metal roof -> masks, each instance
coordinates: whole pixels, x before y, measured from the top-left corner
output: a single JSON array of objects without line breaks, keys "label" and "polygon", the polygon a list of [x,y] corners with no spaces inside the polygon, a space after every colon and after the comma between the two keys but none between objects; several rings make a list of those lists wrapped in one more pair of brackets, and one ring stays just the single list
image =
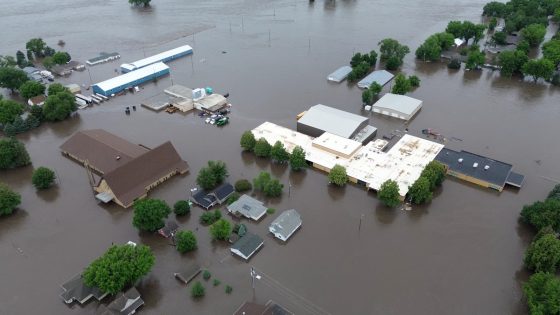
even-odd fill
[{"label": "metal roof", "polygon": [[247,195],[242,195],[241,197],[230,205],[227,206],[228,211],[234,213],[239,212],[244,216],[251,219],[255,220],[259,220],[267,211],[267,207],[264,206],[262,202],[251,197]]},{"label": "metal roof", "polygon": [[96,84],[94,84],[104,91],[108,91],[113,89],[130,83],[137,80],[142,79],[155,73],[169,69],[169,67],[162,62],[158,62],[148,66],[132,71],[110,79],[104,81]]},{"label": "metal roof", "polygon": [[139,69],[149,65],[153,64],[182,53],[192,53],[192,47],[188,45],[184,45],[158,54],[127,64],[120,65],[123,68],[125,68],[131,71],[135,69]]},{"label": "metal roof", "polygon": [[332,73],[328,75],[327,79],[330,81],[339,82],[343,81],[349,74],[352,70],[353,69],[349,66],[343,66],[339,68]]},{"label": "metal roof", "polygon": [[406,115],[411,115],[415,113],[422,105],[422,101],[408,96],[389,93],[386,93],[385,95],[374,104],[373,103],[373,108],[377,108],[389,110],[399,112]]},{"label": "metal roof", "polygon": [[269,231],[274,234],[280,234],[283,240],[286,240],[301,226],[302,222],[300,215],[295,209],[291,209],[285,211],[278,216],[271,224],[269,228]]},{"label": "metal roof", "polygon": [[358,87],[363,88],[369,88],[372,83],[375,82],[382,86],[386,85],[387,83],[393,79],[394,75],[391,73],[385,70],[377,70],[379,71],[374,71],[367,76],[365,78],[358,82]]},{"label": "metal roof", "polygon": [[350,138],[356,131],[363,122],[368,120],[368,118],[331,107],[320,104],[313,106],[298,120],[298,123],[303,124],[318,129],[346,138]]},{"label": "metal roof", "polygon": [[255,234],[249,232],[239,239],[236,243],[231,246],[231,251],[241,256],[245,259],[249,259],[264,243],[263,239],[259,236]]}]

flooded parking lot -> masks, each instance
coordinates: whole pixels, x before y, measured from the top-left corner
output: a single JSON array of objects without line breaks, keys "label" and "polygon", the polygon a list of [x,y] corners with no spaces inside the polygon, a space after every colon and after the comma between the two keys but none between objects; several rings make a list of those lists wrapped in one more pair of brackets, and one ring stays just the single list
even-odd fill
[{"label": "flooded parking lot", "polygon": [[[95,314],[98,303],[90,302],[84,307],[68,307],[58,298],[60,284],[71,278],[113,243],[140,242],[151,246],[157,261],[151,273],[137,287],[146,302],[141,314],[232,314],[244,300],[275,300],[299,314],[526,314],[519,285],[527,278],[521,260],[532,233],[517,221],[522,205],[544,197],[560,176],[558,139],[560,111],[557,88],[498,77],[500,73],[451,71],[443,64],[418,63],[411,52],[404,61],[403,72],[421,77],[421,87],[408,95],[424,101],[424,107],[408,126],[411,134],[419,136],[423,128],[435,128],[447,137],[462,139],[445,143],[452,149],[464,149],[513,164],[515,170],[527,176],[522,190],[507,189],[500,194],[448,178],[429,205],[408,211],[388,210],[380,205],[375,195],[353,185],[341,189],[328,186],[326,175],[311,168],[300,175],[240,151],[239,136],[266,120],[295,130],[297,114],[319,103],[368,116],[381,135],[405,127],[402,122],[361,111],[361,90],[352,85],[327,83],[326,75],[348,62],[353,52],[375,50],[380,39],[393,36],[413,50],[428,36],[443,29],[450,19],[478,20],[485,1],[314,1],[198,1],[155,0],[151,10],[131,9],[125,0],[100,2],[55,0],[44,13],[42,1],[28,0],[15,3],[0,3],[0,26],[11,31],[4,34],[0,54],[14,54],[31,37],[41,37],[52,47],[61,38],[74,59],[84,61],[103,51],[120,51],[122,60],[88,68],[59,81],[89,85],[113,76],[118,65],[185,44],[192,45],[195,54],[169,63],[171,75],[143,86],[139,93],[128,94],[82,111],[67,121],[44,126],[17,137],[26,144],[34,166],[0,172],[0,179],[22,194],[21,210],[0,220],[0,314]],[[192,229],[198,237],[199,250],[183,257],[161,236],[138,232],[132,225],[132,209],[99,205],[93,197],[85,169],[61,155],[58,146],[77,130],[101,128],[134,142],[154,147],[170,139],[192,170],[187,176],[176,176],[149,194],[171,203],[189,197],[198,171],[210,159],[226,161],[232,180],[255,177],[263,169],[279,177],[286,187],[283,198],[268,200],[266,204],[279,210],[258,223],[245,223],[266,240],[263,249],[247,263],[231,256],[226,245],[211,242],[208,230],[197,222],[202,210],[195,207],[188,218],[178,220],[182,229]],[[171,84],[211,88],[220,93],[228,92],[233,105],[230,124],[221,129],[207,124],[194,113],[184,115],[153,112],[140,107],[128,116],[123,113],[126,106],[139,105],[142,99],[155,95]],[[215,288],[208,282],[206,298],[193,302],[187,289],[175,280],[172,273],[186,269],[193,261],[208,268],[223,284]],[[286,244],[279,244],[266,229],[281,210],[295,208],[302,214],[303,226]],[[59,179],[58,187],[37,193],[30,182],[33,167],[53,167]],[[249,272],[252,264],[263,277],[252,290]],[[223,292],[224,283],[234,286],[231,296]],[[35,21],[25,27],[19,27],[25,19]]]}]

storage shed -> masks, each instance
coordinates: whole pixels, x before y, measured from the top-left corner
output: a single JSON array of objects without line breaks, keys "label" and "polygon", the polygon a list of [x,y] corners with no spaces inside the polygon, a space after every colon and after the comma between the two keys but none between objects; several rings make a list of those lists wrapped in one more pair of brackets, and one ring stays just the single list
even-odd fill
[{"label": "storage shed", "polygon": [[130,72],[153,64],[161,62],[167,62],[187,55],[192,53],[192,47],[188,45],[184,45],[155,55],[130,63],[121,65],[121,72],[124,73]]},{"label": "storage shed", "polygon": [[377,70],[379,71],[374,71],[367,76],[365,78],[358,82],[358,87],[365,89],[369,88],[373,82],[375,82],[382,86],[386,85],[387,83],[393,79],[394,75],[391,73],[385,70]]},{"label": "storage shed", "polygon": [[386,93],[383,97],[376,102],[372,107],[372,111],[380,114],[405,120],[409,120],[421,109],[423,102],[420,100],[416,99],[403,95],[394,94],[390,93]]},{"label": "storage shed", "polygon": [[170,73],[169,67],[161,62],[159,62],[140,69],[121,75],[93,85],[93,92],[106,96],[108,96],[122,91],[127,88],[136,86]]},{"label": "storage shed", "polygon": [[332,73],[328,75],[327,80],[339,83],[346,79],[352,70],[353,69],[349,66],[342,66],[336,70]]}]

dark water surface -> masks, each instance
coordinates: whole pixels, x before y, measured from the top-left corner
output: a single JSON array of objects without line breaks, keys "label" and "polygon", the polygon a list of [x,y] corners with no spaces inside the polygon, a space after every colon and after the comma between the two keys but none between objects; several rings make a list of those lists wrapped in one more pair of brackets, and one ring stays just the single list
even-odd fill
[{"label": "dark water surface", "polygon": [[[14,54],[31,37],[43,37],[53,48],[59,39],[66,40],[66,48],[77,61],[91,58],[101,51],[120,51],[122,60],[89,68],[94,82],[109,78],[121,62],[128,62],[186,43],[193,46],[195,55],[170,63],[172,74],[154,84],[146,84],[140,93],[123,96],[86,110],[68,121],[47,125],[18,137],[27,144],[34,166],[0,173],[0,178],[22,194],[22,207],[14,215],[0,219],[0,314],[95,314],[98,302],[69,308],[59,299],[59,285],[77,273],[112,244],[130,240],[150,245],[157,257],[153,271],[138,286],[146,302],[141,314],[230,314],[245,300],[277,300],[298,314],[525,314],[520,285],[527,277],[522,265],[523,253],[533,234],[517,220],[522,205],[544,197],[560,176],[558,165],[560,104],[557,89],[499,77],[498,73],[450,71],[442,64],[417,63],[410,53],[402,71],[421,77],[421,87],[409,95],[424,100],[424,107],[409,125],[411,134],[419,135],[422,128],[435,128],[448,137],[464,140],[445,143],[451,148],[468,150],[511,163],[527,179],[523,189],[497,193],[448,179],[431,204],[410,211],[388,210],[379,205],[375,195],[352,185],[339,190],[327,186],[326,175],[312,169],[300,175],[239,152],[239,135],[266,120],[295,129],[295,115],[318,102],[361,114],[359,88],[345,84],[329,84],[324,77],[348,61],[353,52],[373,50],[384,37],[393,37],[415,49],[429,34],[443,30],[450,19],[478,20],[484,1],[317,1],[311,5],[304,1],[201,1],[155,0],[151,10],[130,9],[125,0],[86,1],[80,0],[24,1],[0,1],[0,26],[3,31],[0,54]],[[265,246],[248,264],[231,256],[226,245],[211,243],[207,228],[198,225],[201,208],[195,208],[189,218],[179,220],[182,228],[195,230],[199,243],[197,253],[181,256],[162,237],[137,232],[131,225],[132,210],[98,205],[92,195],[84,168],[60,155],[58,146],[75,131],[101,127],[131,141],[153,147],[170,139],[190,165],[192,173],[170,180],[149,195],[171,203],[189,196],[188,188],[193,187],[197,171],[211,158],[227,162],[232,180],[254,177],[264,169],[292,184],[291,194],[266,202],[279,212],[249,227],[265,238]],[[206,124],[196,115],[155,113],[142,108],[126,117],[123,109],[161,91],[172,83],[196,87],[211,86],[218,92],[230,92],[233,109],[231,124],[221,129]],[[171,274],[186,269],[194,261],[209,268],[223,284],[215,289],[209,282],[205,299],[195,302]],[[280,211],[294,207],[302,214],[304,225],[285,246],[265,232]],[[37,193],[30,182],[33,167],[54,167],[59,178],[59,187]],[[379,135],[404,127],[401,121],[371,115],[371,123],[379,128]],[[253,264],[263,276],[253,292],[248,272]],[[61,80],[89,85],[88,71]],[[233,294],[224,294],[223,285],[232,284]]]}]

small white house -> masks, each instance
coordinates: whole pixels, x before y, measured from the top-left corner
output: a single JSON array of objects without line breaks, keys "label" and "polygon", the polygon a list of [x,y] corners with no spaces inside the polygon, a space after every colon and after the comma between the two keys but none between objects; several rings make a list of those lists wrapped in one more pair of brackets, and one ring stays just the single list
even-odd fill
[{"label": "small white house", "polygon": [[299,213],[294,209],[290,209],[285,211],[278,216],[271,224],[269,230],[275,237],[285,242],[301,227],[302,223],[301,217]]}]

